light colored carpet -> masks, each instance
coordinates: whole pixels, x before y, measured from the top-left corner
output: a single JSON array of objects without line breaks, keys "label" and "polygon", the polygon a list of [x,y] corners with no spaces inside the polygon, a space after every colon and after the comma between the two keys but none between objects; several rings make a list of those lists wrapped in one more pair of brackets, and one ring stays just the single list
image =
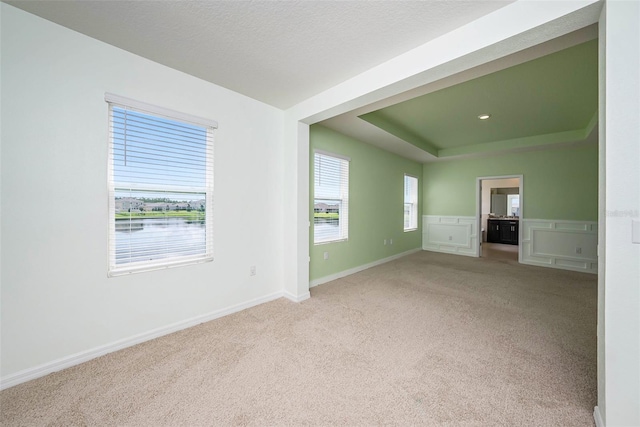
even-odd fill
[{"label": "light colored carpet", "polygon": [[507,260],[518,261],[518,253],[519,249],[518,245],[512,245],[496,243],[482,242],[482,258],[500,259]]},{"label": "light colored carpet", "polygon": [[297,304],[281,299],[127,349],[0,392],[2,426],[59,425],[305,425],[562,426],[590,426],[596,398],[596,275],[518,265],[514,263],[421,252],[312,289],[312,299]]}]

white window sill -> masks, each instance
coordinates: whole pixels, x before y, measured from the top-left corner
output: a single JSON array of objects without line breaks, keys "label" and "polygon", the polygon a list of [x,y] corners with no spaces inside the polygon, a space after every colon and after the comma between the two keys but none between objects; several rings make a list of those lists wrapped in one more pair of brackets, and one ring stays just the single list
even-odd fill
[{"label": "white window sill", "polygon": [[335,243],[344,242],[348,241],[348,237],[344,239],[331,240],[319,242],[314,242],[314,246],[317,245],[322,245],[331,243]]},{"label": "white window sill", "polygon": [[160,270],[204,263],[213,261],[213,257],[208,257],[206,258],[192,259],[180,261],[168,262],[153,264],[146,264],[133,267],[131,266],[124,266],[110,269],[108,272],[108,277],[115,277],[151,271]]}]

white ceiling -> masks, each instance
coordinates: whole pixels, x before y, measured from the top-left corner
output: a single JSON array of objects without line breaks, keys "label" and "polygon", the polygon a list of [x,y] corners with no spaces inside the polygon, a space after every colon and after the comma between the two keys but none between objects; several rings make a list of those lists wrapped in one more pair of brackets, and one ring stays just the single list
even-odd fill
[{"label": "white ceiling", "polygon": [[150,1],[4,1],[12,5],[107,43],[277,107],[285,109],[388,60],[509,4],[513,0],[453,1]]}]

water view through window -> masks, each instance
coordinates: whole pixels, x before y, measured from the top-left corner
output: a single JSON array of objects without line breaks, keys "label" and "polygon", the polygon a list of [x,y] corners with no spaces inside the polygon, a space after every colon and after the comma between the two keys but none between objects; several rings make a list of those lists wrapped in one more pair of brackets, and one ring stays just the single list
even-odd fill
[{"label": "water view through window", "polygon": [[110,228],[110,271],[117,273],[182,263],[196,262],[212,258],[212,210],[213,170],[212,135],[210,127],[188,123],[112,105],[110,111],[110,159],[110,185],[112,221]]},{"label": "water view through window", "polygon": [[314,152],[314,205],[313,210],[314,224],[313,228],[314,238],[314,244],[324,243],[341,240],[346,240],[348,236],[349,177],[349,160],[318,152]]},{"label": "water view through window", "polygon": [[116,219],[115,224],[116,252],[115,256],[116,264],[144,261],[151,261],[175,257],[195,255],[204,253],[206,249],[205,199],[190,200],[173,198],[148,197],[123,197],[121,193],[120,197],[116,197]]},{"label": "water view through window", "polygon": [[314,202],[314,233],[316,241],[328,241],[340,239],[340,201],[320,199],[316,199]]}]

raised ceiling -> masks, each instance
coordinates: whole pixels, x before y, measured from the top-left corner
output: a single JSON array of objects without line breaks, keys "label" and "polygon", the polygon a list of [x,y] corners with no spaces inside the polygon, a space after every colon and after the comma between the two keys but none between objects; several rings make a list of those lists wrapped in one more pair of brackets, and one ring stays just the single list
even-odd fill
[{"label": "raised ceiling", "polygon": [[[133,1],[98,0],[32,1],[0,0],[97,39],[282,109],[286,109],[393,58],[507,5],[513,1]],[[563,144],[595,141],[597,114],[597,27],[593,25],[423,86],[325,120],[321,124],[347,135],[417,161],[426,162],[475,155],[487,155],[517,150],[549,148]],[[476,117],[482,113],[492,114],[491,120],[480,122]]]},{"label": "raised ceiling", "polygon": [[285,109],[386,61],[509,4],[513,0],[483,1],[225,1],[85,1],[79,0],[49,1],[2,1],[99,40],[277,107]]},{"label": "raised ceiling", "polygon": [[[598,45],[596,39],[511,67],[362,115],[360,118],[405,141],[439,158],[451,156],[542,145],[586,138],[596,123],[598,100]],[[490,114],[490,119],[480,120],[478,116],[485,113]]]}]

